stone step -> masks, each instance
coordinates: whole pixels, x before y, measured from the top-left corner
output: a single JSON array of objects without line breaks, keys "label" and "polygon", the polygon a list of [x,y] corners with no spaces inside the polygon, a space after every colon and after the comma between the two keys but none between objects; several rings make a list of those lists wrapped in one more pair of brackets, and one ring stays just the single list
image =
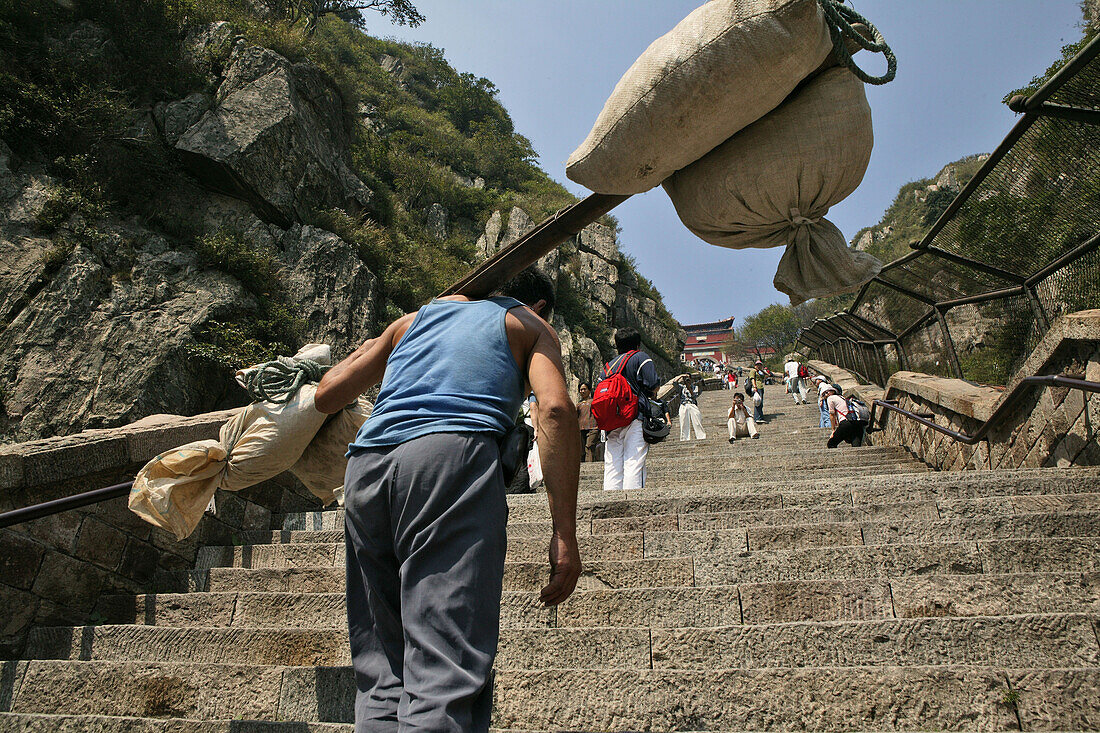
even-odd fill
[{"label": "stone step", "polygon": [[[342,567],[268,569],[216,568],[165,575],[160,588],[164,592],[190,592],[198,590],[221,592],[258,592],[319,593],[343,592],[345,585],[345,572]],[[582,590],[634,587],[673,587],[694,585],[692,558],[665,558],[657,560],[641,560],[618,562],[585,562],[577,587]],[[504,591],[537,591],[544,587],[550,573],[546,562],[506,562],[504,574]]]},{"label": "stone step", "polygon": [[[913,455],[906,449],[898,446],[865,445],[853,448],[845,443],[843,448],[828,450],[825,445],[829,431],[822,431],[819,444],[813,438],[804,434],[784,435],[781,443],[776,443],[778,436],[771,436],[765,441],[763,432],[758,440],[740,438],[731,445],[728,441],[728,432],[724,429],[721,435],[716,435],[705,440],[677,441],[651,447],[647,457],[647,465],[658,465],[672,463],[691,457],[701,461],[707,459],[741,459],[745,457],[768,462],[775,462],[781,459],[818,460],[860,460],[879,455],[906,457]],[[581,463],[581,471],[590,470],[603,466],[600,462]]]},{"label": "stone step", "polygon": [[[183,628],[129,625],[37,628],[29,636],[26,659],[63,659],[89,661],[142,661],[247,665],[318,666],[342,666],[351,664],[347,631],[341,628],[315,629]],[[538,669],[553,664],[570,668],[625,669],[648,669],[651,664],[650,629],[580,628],[502,629],[495,666],[499,669]]]},{"label": "stone step", "polygon": [[[1100,512],[1045,513],[1021,515],[927,520],[890,521],[758,526],[737,529],[684,531],[653,531],[580,536],[579,543],[582,561],[620,561],[667,557],[738,555],[750,551],[812,547],[902,544],[1019,538],[1064,537],[1100,537]],[[329,542],[309,542],[317,536],[308,532],[301,542],[236,546],[208,546],[200,549],[196,562],[198,568],[225,567],[260,568],[342,566],[345,560],[345,545],[327,533],[321,533]],[[510,537],[506,557],[511,562],[536,562],[547,555],[548,534],[541,537]]]},{"label": "stone step", "polygon": [[[779,582],[703,587],[628,588],[578,591],[557,608],[543,607],[536,592],[505,591],[502,598],[502,628],[547,627],[704,627],[808,621],[829,621],[956,616],[988,616],[1082,612],[1100,614],[1100,573],[1048,573],[1042,574],[908,576],[899,578]],[[193,593],[108,597],[97,608],[107,623],[184,627],[285,628],[342,628],[347,624],[344,592],[324,593],[201,592]]]},{"label": "stone step", "polygon": [[[990,540],[911,544],[818,547],[750,552],[733,552],[693,557],[674,557],[624,561],[595,561],[586,563],[578,587],[583,590],[634,587],[709,586],[745,583],[856,578],[889,578],[931,574],[1090,573],[1100,571],[1100,539],[1092,537]],[[163,592],[188,592],[192,590],[270,592],[341,592],[345,586],[344,568],[311,566],[295,568],[214,568],[175,575],[158,589]],[[548,576],[548,565],[544,562],[506,562],[504,578],[505,590],[536,591],[542,588]]]},{"label": "stone step", "polygon": [[19,731],[23,733],[55,733],[62,730],[66,733],[353,733],[355,725],[335,723],[307,723],[287,721],[201,720],[138,718],[123,716],[71,715],[0,713],[0,731]]},{"label": "stone step", "polygon": [[[894,667],[957,665],[1026,667],[1030,666],[1093,667],[1100,664],[1100,652],[1093,617],[1083,614],[937,618],[743,625],[708,628],[550,628],[502,629],[495,669],[542,669],[551,664],[570,669],[734,669],[889,666]],[[26,658],[95,661],[142,661],[297,666],[342,666],[352,664],[344,628],[312,629],[188,628],[102,625],[100,626],[35,628],[28,640]]]},{"label": "stone step", "polygon": [[[1015,497],[1020,507],[1026,506],[1030,496],[1043,495],[1042,501],[1056,502],[1055,497],[1095,492],[1100,483],[1100,470],[1079,469],[1024,469],[1011,471],[942,473],[934,472],[906,476],[902,481],[883,481],[885,477],[837,478],[830,481],[810,481],[772,482],[718,487],[705,485],[679,488],[674,493],[649,489],[584,495],[579,501],[578,516],[581,523],[603,519],[669,515],[694,516],[787,508],[838,507],[947,501],[966,502],[994,501],[1004,497]],[[340,508],[278,516],[274,520],[288,530],[343,530],[344,514]],[[547,497],[542,494],[509,496],[509,522],[516,523],[549,520]]]},{"label": "stone step", "polygon": [[[786,472],[818,471],[829,469],[857,467],[871,469],[878,466],[921,463],[906,452],[891,448],[859,448],[846,451],[808,452],[804,455],[791,455],[786,450],[766,454],[748,453],[748,447],[740,455],[741,443],[731,445],[727,441],[724,448],[719,448],[713,453],[695,455],[669,456],[647,459],[646,470],[651,477],[662,477],[676,473],[714,472],[725,469],[756,472],[767,470]],[[603,463],[581,463],[580,479],[602,478],[604,470]],[[746,441],[746,446],[757,446]]]},{"label": "stone step", "polygon": [[[899,476],[831,477],[828,481],[810,480],[685,486],[672,489],[645,489],[627,492],[588,493],[579,497],[578,517],[582,519],[649,515],[710,513],[800,507],[847,506],[947,500],[978,500],[1005,496],[1093,494],[1100,485],[1100,471],[1093,469],[1023,469],[1003,472],[932,472]],[[509,497],[510,521],[526,521],[549,517],[545,495],[516,495]],[[323,511],[308,514],[288,515],[287,520],[297,528],[331,529],[342,526],[342,512],[329,517]]]},{"label": "stone step", "polygon": [[[761,526],[859,522],[906,522],[916,520],[942,520],[1014,515],[1018,514],[1093,511],[1100,510],[1100,493],[1053,495],[1027,495],[1020,497],[992,497],[988,499],[927,501],[847,506],[806,506],[726,512],[698,512],[616,517],[578,519],[578,535],[613,534],[654,531],[687,531],[747,528]],[[344,542],[343,529],[325,530],[283,530],[243,532],[238,536],[242,544],[283,544],[301,542]],[[551,531],[548,507],[537,506],[530,512],[521,512],[513,508],[508,526],[508,538],[547,538]],[[535,520],[522,521],[515,518],[537,516]]]},{"label": "stone step", "polygon": [[[791,478],[798,478],[798,474],[816,475],[825,472],[846,471],[857,470],[867,473],[880,473],[894,466],[912,466],[926,468],[924,464],[910,456],[891,453],[874,455],[864,458],[853,459],[835,451],[822,457],[810,457],[803,459],[789,459],[781,456],[765,459],[750,457],[741,460],[734,456],[715,456],[708,458],[689,458],[646,461],[647,482],[692,483],[694,479],[703,480],[709,476],[729,479],[742,474],[758,475],[767,474],[791,474]],[[583,465],[580,477],[582,485],[591,479],[602,480],[604,468],[601,464],[588,463]],[[731,452],[738,447],[727,445]]]},{"label": "stone step", "polygon": [[1047,538],[866,546],[820,547],[794,550],[779,550],[696,557],[694,561],[695,586],[722,585],[737,583],[914,576],[937,574],[990,574],[1068,572],[1090,573],[1100,571],[1100,538]]},{"label": "stone step", "polygon": [[[833,728],[864,729],[869,721],[886,721],[891,729],[960,729],[1013,730],[1021,727],[1068,731],[1100,727],[1100,672],[1097,668],[911,667],[828,667],[822,668],[731,670],[503,670],[497,675],[493,724],[503,728],[530,730],[665,730]],[[12,712],[81,715],[130,715],[143,718],[242,719],[351,722],[355,684],[348,667],[296,667],[138,662],[84,662],[42,660],[18,663],[13,675],[18,691],[11,704]]]}]

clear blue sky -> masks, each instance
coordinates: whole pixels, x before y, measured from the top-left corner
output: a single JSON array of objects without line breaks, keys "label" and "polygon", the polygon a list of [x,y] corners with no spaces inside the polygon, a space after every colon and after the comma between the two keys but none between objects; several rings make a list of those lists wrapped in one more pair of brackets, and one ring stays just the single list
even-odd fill
[{"label": "clear blue sky", "polygon": [[[876,223],[903,183],[933,175],[945,164],[969,154],[991,151],[1007,133],[1016,118],[1000,101],[1007,91],[1024,85],[1059,56],[1061,46],[1080,38],[1078,0],[854,0],[854,7],[878,25],[899,59],[898,80],[884,87],[867,87],[874,118],[875,150],[862,186],[828,216],[850,238],[858,229]],[[390,26],[367,15],[371,33],[440,46],[453,67],[493,80],[519,131],[531,140],[544,170],[582,197],[588,192],[564,178],[564,161],[584,138],[616,81],[646,47],[701,3],[693,0],[415,0],[428,22],[415,29]],[[684,324],[733,316],[740,319],[774,302],[788,302],[771,284],[782,249],[729,251],[703,243],[682,227],[661,187],[627,201],[614,212],[622,226],[621,247],[637,259],[640,271],[654,282],[674,316]],[[862,52],[857,58],[872,71],[884,65]]]}]

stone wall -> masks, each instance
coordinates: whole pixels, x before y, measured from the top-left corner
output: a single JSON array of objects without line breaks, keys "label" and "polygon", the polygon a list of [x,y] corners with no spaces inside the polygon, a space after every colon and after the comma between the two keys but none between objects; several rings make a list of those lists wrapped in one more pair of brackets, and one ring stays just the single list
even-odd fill
[{"label": "stone wall", "polygon": [[[1033,388],[984,440],[970,447],[905,417],[889,412],[875,422],[883,430],[871,434],[875,444],[905,446],[931,467],[941,470],[983,470],[1012,468],[1088,466],[1100,465],[1100,395],[1062,388]],[[975,433],[1019,382],[1027,376],[1062,374],[1100,382],[1100,310],[1089,310],[1060,317],[1004,390],[913,372],[899,371],[892,376],[882,399],[896,399],[902,408],[919,413],[931,413],[936,424],[969,434]],[[878,389],[853,381],[851,388],[875,399]],[[811,362],[821,373],[834,374],[844,370],[819,362]]]},{"label": "stone wall", "polygon": [[[161,579],[193,568],[198,548],[206,544],[234,544],[238,531],[270,528],[272,513],[315,508],[317,504],[290,480],[280,478],[237,494],[218,492],[216,516],[206,516],[192,536],[180,543],[173,535],[149,525],[128,510],[123,497],[0,529],[0,608],[6,609],[0,621],[0,658],[17,658],[31,625],[79,625],[95,620],[99,599],[115,593],[139,593],[153,590]],[[232,410],[189,417],[157,415],[121,428],[87,431],[70,436],[0,447],[0,513],[132,480],[138,468],[161,452],[195,440],[214,438]]]}]

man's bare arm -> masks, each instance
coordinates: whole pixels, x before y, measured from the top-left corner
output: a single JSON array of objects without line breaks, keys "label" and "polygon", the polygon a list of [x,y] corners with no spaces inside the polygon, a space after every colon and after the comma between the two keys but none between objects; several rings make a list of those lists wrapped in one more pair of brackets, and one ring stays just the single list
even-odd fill
[{"label": "man's bare arm", "polygon": [[409,314],[393,322],[378,338],[367,340],[348,357],[330,369],[324,376],[318,386],[315,397],[315,406],[320,412],[331,414],[338,412],[356,399],[369,388],[381,381],[384,375],[387,360],[397,342],[411,323],[416,314]]},{"label": "man's bare arm", "polygon": [[576,534],[576,513],[580,455],[578,418],[576,408],[568,394],[557,336],[540,318],[532,327],[536,328],[538,335],[528,360],[527,375],[538,404],[538,419],[539,451],[553,523],[550,551],[551,576],[548,585],[541,591],[540,598],[546,605],[557,605],[566,599],[574,590],[581,571],[581,564]]}]

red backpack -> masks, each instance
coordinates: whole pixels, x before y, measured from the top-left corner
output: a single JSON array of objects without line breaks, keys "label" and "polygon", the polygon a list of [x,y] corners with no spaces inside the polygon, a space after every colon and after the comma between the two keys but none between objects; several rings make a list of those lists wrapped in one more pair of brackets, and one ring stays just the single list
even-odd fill
[{"label": "red backpack", "polygon": [[604,371],[608,376],[597,384],[591,403],[591,412],[600,430],[609,431],[629,425],[637,415],[638,407],[638,399],[631,386],[622,373],[627,363],[637,351],[631,351],[606,364]]},{"label": "red backpack", "polygon": [[804,379],[809,377],[809,373],[808,369],[805,364],[799,364],[797,372],[798,377]]}]

